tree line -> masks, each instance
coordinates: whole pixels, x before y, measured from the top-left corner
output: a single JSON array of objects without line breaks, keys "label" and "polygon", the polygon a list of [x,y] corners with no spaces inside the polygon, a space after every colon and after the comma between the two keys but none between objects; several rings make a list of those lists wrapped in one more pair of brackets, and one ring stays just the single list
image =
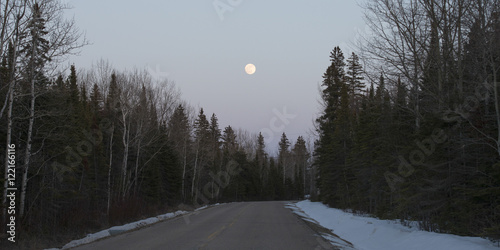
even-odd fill
[{"label": "tree line", "polygon": [[[90,229],[112,224],[123,223],[137,217],[156,214],[167,209],[173,209],[180,204],[201,206],[217,202],[260,200],[298,199],[304,196],[306,170],[309,164],[309,156],[305,140],[300,136],[292,146],[285,133],[282,134],[278,157],[268,156],[262,134],[255,136],[228,126],[221,130],[216,114],[207,117],[202,107],[197,111],[181,100],[173,84],[169,81],[155,82],[146,71],[121,72],[108,68],[106,63],[101,63],[99,70],[94,69],[77,74],[75,66],[71,66],[70,73],[67,77],[60,75],[53,81],[44,82],[45,92],[37,99],[36,118],[33,127],[32,149],[37,152],[30,155],[29,165],[22,160],[17,161],[21,166],[30,166],[22,220],[25,225],[31,225],[30,230],[39,232],[50,229],[72,230],[76,227]],[[22,111],[27,106],[20,101],[14,103],[14,115],[12,143],[22,150],[26,145],[24,139],[30,121],[23,118]]]},{"label": "tree line", "polygon": [[498,1],[476,0],[443,1],[413,0],[375,0],[366,4],[365,11],[370,33],[363,37],[358,46],[361,56],[353,53],[346,58],[338,46],[330,54],[331,63],[324,75],[321,90],[322,112],[316,121],[317,139],[314,152],[314,166],[318,169],[317,184],[319,190],[318,199],[334,207],[372,214],[382,218],[396,218],[407,224],[416,220],[421,228],[430,231],[487,237],[498,240],[500,236],[500,99],[497,74],[500,68],[500,6]]}]

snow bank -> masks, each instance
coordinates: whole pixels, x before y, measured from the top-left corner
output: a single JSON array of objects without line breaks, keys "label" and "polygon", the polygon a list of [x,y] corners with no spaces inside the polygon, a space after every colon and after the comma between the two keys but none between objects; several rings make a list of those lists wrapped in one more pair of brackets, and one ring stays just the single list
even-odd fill
[{"label": "snow bank", "polygon": [[295,204],[301,211],[295,211],[301,215],[305,214],[310,218],[319,222],[320,225],[331,230],[337,235],[353,244],[356,249],[363,250],[390,250],[394,249],[419,250],[423,249],[428,250],[441,250],[445,249],[464,250],[500,250],[491,241],[477,237],[465,237],[448,234],[442,234],[424,231],[404,226],[395,221],[385,220],[381,220],[369,217],[358,216],[344,212],[342,210],[330,208],[319,202],[302,201]]},{"label": "snow bank", "polygon": [[208,207],[208,205],[207,205],[200,207],[194,210],[195,211],[199,211],[204,209]]},{"label": "snow bank", "polygon": [[158,219],[163,220],[164,220],[175,217],[179,215],[185,214],[188,212],[184,211],[175,211],[177,212],[169,213],[162,215],[157,216]]},{"label": "snow bank", "polygon": [[[86,237],[78,240],[74,240],[63,246],[62,249],[66,249],[71,248],[85,244],[104,238],[136,229],[150,225],[164,220],[188,213],[187,211],[176,211],[176,212],[164,214],[134,222],[119,226],[115,226],[105,230],[95,233],[87,235]],[[202,206],[194,211],[198,211],[208,207],[220,205],[220,203],[216,203],[218,204]]]},{"label": "snow bank", "polygon": [[108,230],[107,229],[96,233],[87,235],[85,238],[77,240],[74,240],[65,245],[64,245],[62,249],[66,249],[89,243],[97,240],[103,238],[110,236],[110,234]]},{"label": "snow bank", "polygon": [[143,227],[171,218],[184,214],[189,213],[185,211],[176,211],[176,212],[164,214],[134,222],[119,226],[115,226],[105,230],[95,233],[87,235],[86,237],[78,240],[74,240],[63,246],[62,249],[66,249],[78,246],[85,244],[113,235],[136,229]]}]

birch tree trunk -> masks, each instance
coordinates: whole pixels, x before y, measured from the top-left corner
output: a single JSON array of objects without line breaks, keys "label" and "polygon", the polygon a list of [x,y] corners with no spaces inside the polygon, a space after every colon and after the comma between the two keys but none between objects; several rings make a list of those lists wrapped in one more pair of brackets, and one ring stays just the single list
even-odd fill
[{"label": "birch tree trunk", "polygon": [[137,147],[137,152],[135,168],[134,185],[134,193],[137,193],[138,187],[138,178],[139,170],[138,172],[139,166],[140,153],[141,147],[141,141],[140,138]]},{"label": "birch tree trunk", "polygon": [[110,134],[109,155],[109,164],[107,180],[107,184],[108,188],[107,193],[107,213],[106,213],[109,219],[110,206],[111,202],[111,178],[112,162],[113,152],[112,148],[113,144],[114,124],[113,122],[111,129]]},{"label": "birch tree trunk", "polygon": [[20,203],[19,214],[21,218],[24,216],[25,200],[28,181],[28,173],[31,155],[32,139],[33,126],[35,117],[35,98],[36,100],[35,91],[35,79],[31,79],[31,92],[30,113],[28,131],[26,143],[26,147],[24,159],[24,165],[22,175],[22,183],[21,190]]},{"label": "birch tree trunk", "polygon": [[194,197],[195,202],[197,197],[195,197],[194,196],[195,192],[194,193],[195,186],[195,182],[196,176],[197,166],[199,155],[199,141],[198,139],[198,144],[196,150],[195,160],[193,172],[193,175],[191,189],[191,195],[192,199]]},{"label": "birch tree trunk", "polygon": [[[35,82],[36,80],[35,65],[33,62],[29,70],[31,79],[30,84],[30,99],[29,121],[27,137],[26,142],[26,147],[24,159],[24,165],[22,175],[22,180],[20,202],[20,206],[19,213],[21,218],[24,216],[25,200],[28,181],[28,173],[31,155],[32,139],[33,127],[35,116],[35,102],[36,98],[35,93]],[[33,61],[37,56],[37,42],[38,34],[33,34],[34,37],[32,42],[31,55]]]},{"label": "birch tree trunk", "polygon": [[497,73],[500,68],[499,69],[495,69],[495,71],[493,73],[493,78],[494,84],[493,82],[494,90],[495,112],[496,112],[497,132],[497,142],[496,140],[497,152],[500,157],[500,102],[500,98],[498,89],[499,87],[497,76]]},{"label": "birch tree trunk", "polygon": [[[134,140],[137,140],[137,146],[136,157],[135,168],[134,173],[135,171],[133,183],[130,184],[134,186],[134,194],[137,193],[138,188],[139,165],[140,158],[141,146],[143,139],[143,131],[143,127],[146,127],[143,122],[146,117],[142,115],[144,114],[143,113],[139,113],[139,117],[136,118],[138,119],[137,130]],[[147,134],[148,133],[144,133],[145,134]],[[147,142],[144,143],[147,144]]]},{"label": "birch tree trunk", "polygon": [[124,129],[123,132],[122,141],[124,148],[123,158],[122,165],[122,199],[124,199],[126,195],[126,189],[127,185],[126,181],[127,177],[128,154],[129,148],[129,134],[130,130],[129,128],[127,129],[126,115],[124,111],[123,116]]},{"label": "birch tree trunk", "polygon": [[[12,66],[9,79],[10,79],[9,88],[8,92],[7,113],[7,118],[6,141],[6,145],[10,145],[12,141],[12,111],[14,103],[14,91],[16,83],[15,76],[15,68],[17,67]],[[7,220],[7,194],[8,182],[6,181],[4,183],[4,188],[2,200],[3,210],[2,217],[2,225],[5,225]],[[18,32],[19,26],[19,22],[22,16],[18,16],[15,26],[16,33],[14,42],[13,47],[13,57],[11,65],[14,65],[17,60],[17,47],[19,40]],[[4,180],[8,179],[9,160],[8,147],[6,147],[5,158],[5,163],[4,170],[5,168]]]},{"label": "birch tree trunk", "polygon": [[182,181],[182,186],[181,191],[182,189],[182,196],[184,201],[185,199],[185,177],[186,173],[187,159],[187,138],[185,138],[183,148],[184,155],[183,160],[183,164]]},{"label": "birch tree trunk", "polygon": [[[10,145],[12,141],[11,139],[12,133],[12,110],[14,99],[14,87],[16,83],[14,79],[12,79],[9,88],[9,96],[7,114],[7,118],[6,145]],[[2,225],[6,225],[7,211],[7,197],[8,181],[4,181],[4,187],[2,199],[3,211]],[[9,159],[8,148],[7,146],[5,149],[5,164],[4,168],[5,168],[4,180],[8,180]]]}]

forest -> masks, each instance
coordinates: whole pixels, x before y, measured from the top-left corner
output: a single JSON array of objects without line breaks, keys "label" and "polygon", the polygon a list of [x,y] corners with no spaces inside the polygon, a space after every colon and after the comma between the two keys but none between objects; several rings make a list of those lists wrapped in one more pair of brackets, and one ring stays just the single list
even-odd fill
[{"label": "forest", "polygon": [[[21,248],[39,248],[66,241],[105,228],[165,212],[222,202],[268,200],[298,200],[307,197],[333,207],[381,218],[398,219],[403,223],[417,221],[423,230],[500,239],[500,95],[497,77],[500,67],[500,3],[496,0],[372,0],[365,3],[365,20],[370,31],[362,35],[356,45],[356,52],[345,55],[340,47],[333,47],[318,95],[322,105],[315,121],[315,142],[312,148],[303,136],[289,139],[283,132],[276,155],[269,155],[263,135],[228,126],[220,128],[216,114],[206,114],[203,108],[189,105],[173,82],[167,79],[158,79],[143,69],[117,70],[106,60],[99,61],[90,68],[66,67],[66,58],[88,44],[75,22],[64,18],[65,5],[56,0],[0,1],[0,107],[1,174],[2,204],[2,238],[10,237],[4,227],[15,214],[17,244]],[[10,192],[15,192],[15,205],[12,209]]]},{"label": "forest", "polygon": [[398,219],[407,224],[416,220],[422,230],[486,237],[499,240],[500,236],[500,103],[498,76],[500,65],[500,6],[498,1],[469,0],[447,1],[433,1],[377,0],[367,2],[365,17],[371,33],[363,35],[358,47],[360,56],[354,53],[345,56],[338,46],[330,54],[331,64],[324,74],[321,95],[323,111],[316,121],[318,135],[314,153],[314,165],[318,170],[317,186],[320,192],[317,199],[333,207],[374,215],[380,218]]}]

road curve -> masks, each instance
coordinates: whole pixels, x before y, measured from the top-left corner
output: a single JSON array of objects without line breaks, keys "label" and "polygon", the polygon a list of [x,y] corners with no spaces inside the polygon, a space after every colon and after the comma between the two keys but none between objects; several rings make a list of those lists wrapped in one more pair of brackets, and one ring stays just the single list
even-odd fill
[{"label": "road curve", "polygon": [[89,244],[74,248],[79,250],[92,249],[118,249],[122,250],[131,249],[217,249],[284,249],[291,250],[296,249],[300,250],[315,249],[335,249],[315,232],[303,221],[284,206],[286,202],[272,201],[270,202],[245,202],[224,204],[206,209],[169,220],[135,231],[122,234]]}]

